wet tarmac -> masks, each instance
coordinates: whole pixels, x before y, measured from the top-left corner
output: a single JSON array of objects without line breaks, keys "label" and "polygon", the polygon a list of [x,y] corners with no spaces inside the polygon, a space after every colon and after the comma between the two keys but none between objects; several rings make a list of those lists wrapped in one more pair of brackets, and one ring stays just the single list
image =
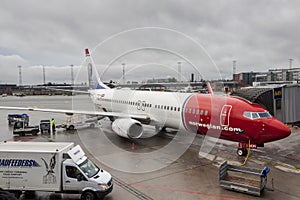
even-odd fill
[{"label": "wet tarmac", "polygon": [[[257,197],[226,190],[219,187],[218,167],[222,161],[226,160],[236,164],[243,162],[243,158],[236,156],[236,143],[208,138],[204,139],[198,135],[194,138],[190,138],[193,142],[182,155],[177,158],[174,152],[189,143],[188,136],[182,135],[173,130],[168,130],[150,138],[136,140],[134,141],[122,138],[113,133],[110,126],[111,122],[107,119],[101,120],[101,126],[93,129],[86,129],[70,132],[59,129],[53,137],[49,135],[28,136],[20,137],[12,135],[12,130],[8,127],[7,114],[12,113],[23,113],[19,112],[1,110],[0,119],[0,140],[45,141],[69,141],[81,145],[93,161],[113,175],[114,181],[114,190],[104,198],[109,200],[118,199],[185,199],[189,200],[198,199],[300,199],[300,129],[292,128],[292,135],[286,139],[267,144],[262,148],[251,151],[250,157],[246,165],[248,167],[262,168],[267,164],[271,169],[268,178],[267,188],[272,188],[271,181],[273,177],[275,191],[264,191],[261,197]],[[66,96],[48,96],[46,97],[10,97],[0,98],[0,104],[8,106],[33,106],[47,108],[57,108],[72,109],[72,104],[74,109],[94,109],[87,96],[70,97]],[[39,124],[39,120],[55,118],[57,124],[62,123],[66,120],[66,115],[48,113],[26,112],[30,117],[30,124]],[[22,195],[21,199],[79,199],[78,195],[65,195],[41,192],[36,192],[35,196],[28,196]],[[212,149],[203,157],[203,140],[206,145],[212,144]],[[145,132],[150,135],[155,131],[152,127],[146,127]],[[175,144],[175,148],[166,149],[171,143]],[[163,148],[166,151],[158,151]]]}]

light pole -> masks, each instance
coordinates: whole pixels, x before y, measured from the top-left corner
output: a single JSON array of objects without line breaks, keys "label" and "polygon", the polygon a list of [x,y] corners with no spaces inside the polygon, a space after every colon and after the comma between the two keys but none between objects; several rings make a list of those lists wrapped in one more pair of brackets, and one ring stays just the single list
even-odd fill
[{"label": "light pole", "polygon": [[178,80],[180,84],[181,82],[181,62],[176,63],[178,64]]},{"label": "light pole", "polygon": [[125,83],[125,63],[122,63],[123,69],[123,86]]},{"label": "light pole", "polygon": [[22,84],[22,69],[21,71],[22,67],[22,66],[19,65],[18,67],[19,69],[19,86],[23,85]]},{"label": "light pole", "polygon": [[74,77],[73,64],[70,65],[71,69],[71,85],[74,86]]},{"label": "light pole", "polygon": [[43,84],[45,85],[46,84],[45,71],[45,66],[43,64],[42,68],[43,66]]}]

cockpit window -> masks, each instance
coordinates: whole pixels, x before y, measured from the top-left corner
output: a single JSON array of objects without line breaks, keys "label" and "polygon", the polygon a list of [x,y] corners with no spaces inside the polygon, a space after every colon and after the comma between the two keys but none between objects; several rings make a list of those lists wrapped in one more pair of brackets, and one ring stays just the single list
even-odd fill
[{"label": "cockpit window", "polygon": [[259,116],[258,113],[251,113],[252,119],[256,119],[260,117]]},{"label": "cockpit window", "polygon": [[252,119],[251,116],[251,112],[244,112],[243,116],[247,118]]},{"label": "cockpit window", "polygon": [[250,119],[266,118],[270,118],[273,116],[268,112],[247,112],[247,111],[243,113],[243,116]]},{"label": "cockpit window", "polygon": [[272,117],[270,113],[268,112],[260,112],[262,113],[258,113],[261,119],[262,118],[271,118]]}]

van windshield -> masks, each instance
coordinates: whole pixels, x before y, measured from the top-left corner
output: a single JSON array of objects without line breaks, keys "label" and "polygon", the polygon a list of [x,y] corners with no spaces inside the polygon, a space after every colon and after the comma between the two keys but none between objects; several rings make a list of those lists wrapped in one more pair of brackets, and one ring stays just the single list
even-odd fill
[{"label": "van windshield", "polygon": [[99,170],[99,168],[92,162],[88,159],[87,158],[84,162],[79,165],[80,168],[83,172],[84,173],[90,178],[97,174]]}]

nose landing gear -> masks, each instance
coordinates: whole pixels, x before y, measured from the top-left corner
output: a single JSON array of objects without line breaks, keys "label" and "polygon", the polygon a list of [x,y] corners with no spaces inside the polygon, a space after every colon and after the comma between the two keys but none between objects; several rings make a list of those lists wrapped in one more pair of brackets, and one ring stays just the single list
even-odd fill
[{"label": "nose landing gear", "polygon": [[240,156],[246,156],[248,153],[248,149],[244,148],[238,148],[237,151],[237,155]]},{"label": "nose landing gear", "polygon": [[251,149],[257,149],[257,145],[255,144],[251,144],[249,140],[249,143],[240,143],[238,144],[237,155],[240,156],[246,156],[248,155],[248,151]]}]

